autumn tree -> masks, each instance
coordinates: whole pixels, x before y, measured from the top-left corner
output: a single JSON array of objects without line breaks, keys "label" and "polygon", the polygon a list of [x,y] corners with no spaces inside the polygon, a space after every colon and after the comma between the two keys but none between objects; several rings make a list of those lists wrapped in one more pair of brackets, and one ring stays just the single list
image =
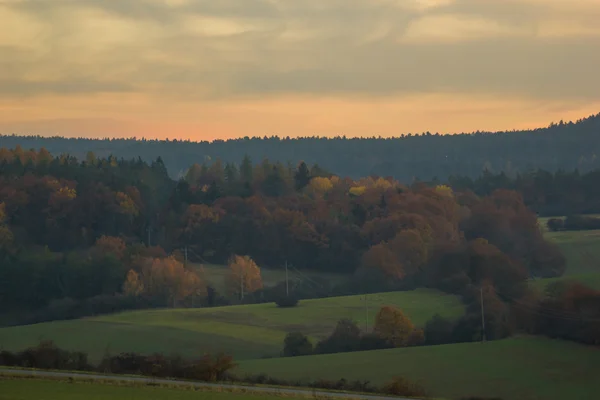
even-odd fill
[{"label": "autumn tree", "polygon": [[365,268],[372,269],[378,269],[391,278],[399,279],[416,274],[428,259],[428,252],[427,245],[417,230],[405,230],[398,233],[392,240],[374,245],[364,254],[362,263]]},{"label": "autumn tree", "polygon": [[325,177],[315,177],[310,180],[308,187],[308,192],[317,196],[323,196],[328,192],[333,189],[333,183],[329,178]]},{"label": "autumn tree", "polygon": [[6,212],[6,208],[4,203],[0,203],[0,251],[4,253],[12,252],[13,248],[14,236],[9,226],[5,222],[7,218]]},{"label": "autumn tree", "polygon": [[230,259],[228,264],[229,272],[225,279],[228,293],[232,296],[238,296],[243,300],[244,295],[255,292],[263,287],[260,268],[258,266],[249,256],[245,256],[233,255]]},{"label": "autumn tree", "polygon": [[414,325],[406,315],[398,308],[391,306],[383,306],[380,309],[375,318],[374,329],[374,333],[387,341],[395,347],[399,347],[407,345],[412,334],[415,329]]},{"label": "autumn tree", "polygon": [[97,239],[94,245],[93,250],[94,254],[101,257],[108,255],[112,255],[118,259],[122,259],[125,255],[126,245],[122,238],[103,235]]},{"label": "autumn tree", "polygon": [[125,283],[123,285],[123,293],[127,295],[136,297],[140,295],[144,292],[144,285],[140,278],[139,274],[133,270],[129,270],[127,274]]},{"label": "autumn tree", "polygon": [[196,272],[184,268],[182,263],[178,262],[174,257],[147,259],[143,266],[140,274],[131,269],[128,273],[126,280],[123,286],[124,293],[131,295],[144,295],[160,299],[175,308],[182,301],[188,298],[193,298],[206,295],[206,286],[202,281]]}]

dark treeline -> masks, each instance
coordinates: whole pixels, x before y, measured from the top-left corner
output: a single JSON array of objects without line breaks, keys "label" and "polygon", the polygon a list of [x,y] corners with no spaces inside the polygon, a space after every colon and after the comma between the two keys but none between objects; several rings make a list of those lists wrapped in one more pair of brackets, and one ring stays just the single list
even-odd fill
[{"label": "dark treeline", "polygon": [[474,179],[466,176],[450,176],[447,183],[455,189],[461,191],[470,190],[480,196],[486,196],[498,189],[505,189],[517,191],[523,196],[524,203],[530,208],[542,216],[561,216],[581,214],[591,214],[600,213],[600,168],[581,173],[578,169],[568,172],[561,170],[551,172],[544,170],[538,170],[521,173],[509,174],[504,172],[494,173],[486,170],[479,176]]},{"label": "dark treeline", "polygon": [[13,148],[19,145],[25,148],[45,148],[54,154],[68,153],[83,159],[89,150],[101,157],[113,156],[128,159],[140,157],[149,163],[161,155],[172,177],[177,177],[184,173],[191,164],[219,158],[224,162],[238,162],[246,154],[255,160],[267,159],[284,163],[290,160],[302,159],[311,164],[317,163],[341,176],[356,178],[372,175],[391,176],[407,184],[415,180],[447,179],[450,175],[476,177],[486,168],[497,173],[503,171],[509,174],[536,169],[555,171],[562,169],[568,171],[578,168],[582,172],[600,168],[600,162],[597,157],[600,152],[600,114],[573,122],[552,124],[548,127],[525,131],[487,132],[477,132],[468,134],[442,135],[437,133],[405,134],[398,138],[386,139],[373,137],[361,139],[340,137],[332,138],[308,137],[297,139],[273,137],[232,139],[227,141],[197,142],[174,140],[169,141],[126,139],[111,139],[95,140],[84,138],[70,139],[58,137],[49,138],[38,136],[0,136],[0,146]]},{"label": "dark treeline", "polygon": [[71,371],[94,371],[104,373],[149,376],[159,378],[176,378],[192,381],[238,383],[301,387],[306,388],[388,394],[402,396],[425,396],[426,393],[422,386],[397,376],[381,387],[377,387],[366,381],[349,381],[342,379],[335,381],[322,380],[312,381],[289,381],[270,377],[264,374],[238,377],[233,374],[236,364],[231,356],[225,354],[207,355],[192,359],[187,359],[178,355],[167,356],[160,353],[145,355],[130,352],[114,355],[106,354],[98,365],[91,364],[86,353],[61,349],[51,341],[41,341],[39,345],[16,352],[0,350],[0,366]]}]

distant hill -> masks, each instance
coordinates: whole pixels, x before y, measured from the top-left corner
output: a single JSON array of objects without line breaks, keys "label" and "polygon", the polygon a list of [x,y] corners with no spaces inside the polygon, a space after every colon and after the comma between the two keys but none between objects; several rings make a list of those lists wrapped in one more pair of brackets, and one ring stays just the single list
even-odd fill
[{"label": "distant hill", "polygon": [[409,182],[415,179],[430,180],[436,177],[444,181],[449,175],[478,176],[485,168],[494,172],[504,171],[509,174],[540,168],[550,171],[578,169],[583,172],[600,167],[600,113],[574,122],[553,123],[547,127],[524,131],[480,132],[446,135],[427,133],[416,135],[410,134],[391,139],[377,138],[334,138],[308,137],[296,139],[273,137],[207,141],[202,142],[123,139],[99,139],[4,135],[0,137],[0,146],[10,148],[20,144],[24,149],[44,147],[53,154],[66,153],[83,158],[88,151],[93,151],[98,157],[111,155],[128,159],[140,157],[147,162],[161,156],[171,176],[177,177],[188,169],[189,165],[219,158],[226,162],[238,162],[247,153],[255,163],[266,157],[270,160],[283,162],[303,160],[310,164],[318,163],[322,167],[339,175],[356,178],[368,175],[392,176],[401,181]]}]

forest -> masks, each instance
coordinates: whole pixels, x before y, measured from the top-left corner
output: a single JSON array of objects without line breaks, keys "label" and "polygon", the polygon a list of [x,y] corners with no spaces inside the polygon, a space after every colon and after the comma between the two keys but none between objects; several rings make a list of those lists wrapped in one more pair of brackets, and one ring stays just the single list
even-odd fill
[{"label": "forest", "polygon": [[[247,155],[238,163],[217,161],[191,165],[183,177],[172,181],[160,156],[149,164],[139,159],[98,158],[90,151],[83,160],[67,155],[52,156],[46,149],[0,148],[0,306],[4,312],[41,310],[44,318],[54,318],[55,310],[80,308],[79,315],[56,315],[58,320],[129,308],[166,307],[192,307],[216,305],[225,294],[239,302],[276,301],[283,288],[264,288],[259,271],[289,263],[302,271],[338,272],[351,279],[321,296],[429,287],[460,295],[468,308],[458,327],[441,320],[432,331],[446,330],[439,341],[471,341],[479,328],[479,298],[486,299],[487,334],[492,338],[506,337],[518,326],[524,330],[538,306],[557,310],[546,319],[564,312],[587,313],[600,296],[590,288],[568,285],[555,288],[554,298],[536,298],[526,284],[531,277],[561,277],[567,265],[559,247],[543,238],[536,215],[518,191],[487,174],[468,187],[419,181],[407,186],[390,177],[343,178],[315,165],[263,161],[256,163]],[[191,258],[200,263],[228,264],[230,284],[226,293],[219,293],[205,281],[201,271],[187,264]],[[592,343],[598,338],[590,326],[556,331],[555,320],[543,320],[534,329],[546,324],[545,333]],[[585,193],[590,204],[598,201],[599,191],[587,189],[585,175],[567,174],[565,180]],[[551,196],[554,186],[537,185],[547,201],[562,201]]]},{"label": "forest", "polygon": [[450,176],[465,176],[475,179],[486,169],[495,174],[505,172],[509,177],[539,169],[551,171],[561,170],[586,172],[599,168],[600,140],[600,113],[577,121],[553,123],[546,127],[531,130],[498,132],[476,132],[450,135],[428,132],[418,134],[398,132],[399,138],[347,138],[343,136],[331,138],[309,136],[301,138],[278,137],[260,137],[194,142],[186,140],[107,139],[72,138],[10,135],[10,131],[0,138],[0,146],[13,148],[20,144],[23,148],[46,149],[55,154],[68,154],[83,159],[88,151],[92,151],[99,157],[106,158],[110,156],[127,159],[139,157],[149,163],[161,157],[172,178],[176,179],[184,175],[190,165],[219,159],[226,163],[238,162],[246,155],[257,161],[266,158],[275,163],[302,160],[310,164],[317,164],[340,175],[357,179],[371,175],[390,176],[404,183],[411,183],[415,180],[446,180]]}]

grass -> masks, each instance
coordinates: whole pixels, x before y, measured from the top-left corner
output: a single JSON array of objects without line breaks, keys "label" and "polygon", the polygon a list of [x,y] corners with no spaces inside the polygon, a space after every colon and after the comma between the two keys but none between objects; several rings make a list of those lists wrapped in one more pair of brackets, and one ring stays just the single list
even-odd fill
[{"label": "grass", "polygon": [[23,379],[4,379],[0,378],[0,400],[68,400],[72,399],[101,400],[117,400],[121,399],[134,400],[229,400],[253,400],[282,398],[281,396],[258,393],[253,394],[238,392],[196,390],[190,387],[180,387],[176,388],[135,384],[96,383],[76,380],[72,381],[59,380]]},{"label": "grass", "polygon": [[[562,280],[571,280],[581,282],[594,289],[600,290],[600,230],[574,231],[565,231],[553,232],[548,230],[546,224],[549,219],[554,218],[564,218],[562,217],[545,217],[539,219],[539,224],[547,239],[557,244],[565,256],[567,261],[567,268],[563,277],[534,280],[530,284],[542,292],[549,283]],[[600,215],[593,215],[599,218]]]},{"label": "grass", "polygon": [[596,290],[600,290],[600,273],[587,273],[589,274],[570,275],[566,275],[561,277],[540,279],[530,281],[530,285],[535,288],[543,292],[547,286],[551,283],[559,281],[573,281],[582,283],[591,288]]},{"label": "grass", "polygon": [[383,384],[397,374],[420,383],[434,396],[457,398],[464,396],[497,396],[507,400],[560,400],[569,399],[588,400],[597,399],[600,392],[600,380],[596,379],[600,371],[600,350],[573,343],[535,337],[522,337],[484,343],[470,343],[312,356],[301,357],[242,361],[236,372],[241,375],[265,373],[276,378],[296,380],[327,379],[368,380],[377,385]]},{"label": "grass", "polygon": [[556,243],[561,249],[567,260],[567,270],[566,275],[578,275],[592,273],[600,273],[600,230],[591,230],[587,231],[572,231],[550,232],[545,233],[546,238]]},{"label": "grass", "polygon": [[[282,309],[272,303],[199,309],[172,309],[135,311],[69,321],[59,321],[0,329],[0,347],[16,351],[36,344],[42,339],[52,339],[61,347],[88,352],[92,361],[97,362],[108,349],[113,354],[124,351],[131,351],[143,353],[161,352],[166,354],[177,353],[186,356],[194,356],[221,351],[232,354],[238,360],[278,355],[282,347],[283,339],[288,332],[299,331],[311,336],[315,340],[326,337],[340,318],[354,319],[362,328],[365,324],[367,314],[363,296],[347,296],[302,301],[298,307]],[[414,291],[404,292],[382,293],[368,296],[369,315],[367,324],[371,326],[376,312],[381,305],[395,305],[403,309],[416,325],[421,326],[436,313],[453,319],[463,315],[464,307],[457,297],[432,290],[419,289]]]}]

